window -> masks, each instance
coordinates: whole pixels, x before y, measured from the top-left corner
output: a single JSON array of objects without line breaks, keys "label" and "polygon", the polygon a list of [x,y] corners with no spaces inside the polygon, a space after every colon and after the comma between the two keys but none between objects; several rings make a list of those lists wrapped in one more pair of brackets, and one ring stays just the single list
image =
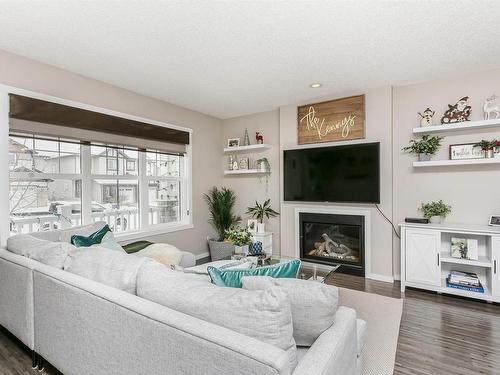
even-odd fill
[{"label": "window", "polygon": [[188,220],[187,177],[184,155],[167,155],[154,150],[142,151],[135,150],[116,145],[81,144],[63,139],[31,136],[18,134],[10,136],[9,155],[10,181],[10,230],[12,234],[63,228],[102,220],[107,222],[114,232],[131,232],[186,224]]}]

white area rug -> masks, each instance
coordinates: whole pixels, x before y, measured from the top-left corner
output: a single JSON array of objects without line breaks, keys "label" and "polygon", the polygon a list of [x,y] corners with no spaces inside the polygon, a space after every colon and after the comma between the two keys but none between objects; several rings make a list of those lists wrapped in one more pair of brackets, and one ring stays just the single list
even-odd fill
[{"label": "white area rug", "polygon": [[351,307],[357,311],[357,316],[367,322],[367,333],[364,350],[364,366],[362,374],[367,375],[392,375],[394,371],[395,358],[396,354],[399,331],[403,308],[403,299],[397,299],[364,292],[347,289],[343,288],[339,288],[339,293],[340,305]]}]

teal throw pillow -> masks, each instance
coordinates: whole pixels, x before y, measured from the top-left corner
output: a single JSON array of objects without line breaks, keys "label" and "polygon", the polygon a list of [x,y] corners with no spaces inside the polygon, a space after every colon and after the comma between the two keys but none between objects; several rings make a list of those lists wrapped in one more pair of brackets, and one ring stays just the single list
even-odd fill
[{"label": "teal throw pillow", "polygon": [[107,224],[97,231],[88,236],[76,235],[71,236],[71,244],[77,247],[89,247],[96,244],[100,244],[102,240],[107,233],[111,231]]},{"label": "teal throw pillow", "polygon": [[218,286],[222,286],[238,288],[242,288],[241,278],[245,276],[269,276],[275,278],[296,278],[300,268],[301,262],[298,258],[291,261],[268,266],[259,267],[251,269],[228,269],[230,270],[219,269],[211,266],[207,267],[208,274],[209,274],[213,283]]}]

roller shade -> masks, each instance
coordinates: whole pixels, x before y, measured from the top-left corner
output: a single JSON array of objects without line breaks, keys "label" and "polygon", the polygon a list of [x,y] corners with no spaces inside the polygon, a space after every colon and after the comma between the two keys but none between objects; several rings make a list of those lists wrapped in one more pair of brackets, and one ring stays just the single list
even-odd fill
[{"label": "roller shade", "polygon": [[106,143],[144,149],[155,149],[166,152],[185,153],[185,146],[189,144],[190,137],[188,132],[115,116],[27,97],[14,94],[10,94],[10,130],[12,131],[73,139],[89,143]]}]

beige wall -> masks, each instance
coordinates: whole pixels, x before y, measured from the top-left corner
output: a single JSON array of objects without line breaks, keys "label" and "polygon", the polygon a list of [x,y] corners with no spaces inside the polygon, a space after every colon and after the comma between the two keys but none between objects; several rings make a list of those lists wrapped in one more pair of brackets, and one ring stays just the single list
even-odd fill
[{"label": "beige wall", "polygon": [[[223,121],[223,138],[220,147],[220,151],[222,156],[222,148],[226,146],[228,138],[241,138],[241,143],[243,140],[244,132],[247,127],[251,143],[255,143],[255,132],[258,131],[262,133],[264,137],[264,143],[272,145],[271,149],[261,152],[253,152],[246,154],[240,153],[234,155],[241,156],[248,156],[250,159],[250,165],[253,166],[256,160],[263,157],[267,157],[271,167],[271,173],[266,182],[266,178],[253,175],[237,175],[224,177],[222,184],[227,187],[233,189],[237,194],[236,213],[242,216],[243,220],[242,224],[246,224],[246,220],[250,217],[244,214],[248,206],[254,205],[256,199],[260,202],[268,198],[271,198],[272,207],[279,212],[280,205],[279,180],[279,157],[280,153],[279,142],[280,138],[279,131],[279,110],[274,111],[239,117]],[[266,221],[266,230],[274,232],[273,245],[273,249],[278,250],[280,241],[279,234],[279,218],[273,218]],[[227,169],[228,159],[228,155],[224,155],[221,170]]]},{"label": "beige wall", "polygon": [[[483,120],[483,100],[493,94],[500,95],[500,70],[477,74],[394,88],[394,192],[395,222],[402,222],[405,217],[421,215],[417,210],[422,202],[441,199],[452,206],[452,212],[447,221],[451,223],[462,223],[486,225],[490,214],[500,213],[500,169],[496,165],[486,166],[423,168],[413,168],[411,164],[415,157],[403,154],[401,150],[413,136],[411,128],[419,126],[419,117],[416,113],[428,107],[436,111],[435,122],[439,123],[440,117],[447,108],[447,104],[453,104],[463,96],[469,96],[472,109],[471,120]],[[473,131],[444,134],[445,138],[436,159],[448,159],[449,144],[473,143],[482,139],[500,139],[500,131],[475,130]],[[399,242],[395,242],[394,262],[396,276],[400,273]]]},{"label": "beige wall", "polygon": [[198,254],[207,253],[206,237],[213,232],[207,221],[208,213],[201,195],[214,185],[220,185],[222,180],[220,170],[220,160],[221,120],[158,100],[140,95],[102,82],[91,79],[51,66],[15,55],[0,51],[0,83],[37,92],[147,118],[186,127],[193,128],[193,207],[194,229],[187,230],[154,237],[153,240],[171,243],[182,249]]}]

